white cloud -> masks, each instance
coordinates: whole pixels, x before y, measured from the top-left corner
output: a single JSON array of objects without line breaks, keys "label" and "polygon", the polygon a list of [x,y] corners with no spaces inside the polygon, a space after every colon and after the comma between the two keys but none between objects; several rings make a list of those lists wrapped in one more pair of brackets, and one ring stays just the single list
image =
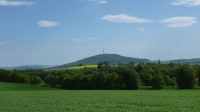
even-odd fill
[{"label": "white cloud", "polygon": [[85,38],[88,40],[97,40],[99,38],[96,37],[92,37],[94,38]]},{"label": "white cloud", "polygon": [[108,2],[105,0],[99,0],[98,3],[99,4],[106,4]]},{"label": "white cloud", "polygon": [[71,41],[85,41],[82,39],[71,39]]},{"label": "white cloud", "polygon": [[107,0],[89,0],[90,2],[94,2],[98,4],[106,4],[107,2]]},{"label": "white cloud", "polygon": [[36,3],[32,2],[20,1],[12,1],[4,0],[0,0],[0,5],[5,6],[15,6],[28,5],[32,5]]},{"label": "white cloud", "polygon": [[118,22],[133,23],[144,23],[153,22],[153,20],[149,20],[135,17],[123,14],[119,14],[117,15],[107,15],[101,18],[101,19],[113,22]]},{"label": "white cloud", "polygon": [[7,44],[3,42],[0,42],[0,46],[5,45]]},{"label": "white cloud", "polygon": [[37,23],[39,27],[51,27],[59,25],[59,22],[47,21],[42,20]]},{"label": "white cloud", "polygon": [[141,28],[135,28],[134,31],[139,32],[143,32],[147,29]]},{"label": "white cloud", "polygon": [[172,2],[173,5],[179,5],[192,6],[200,6],[200,0],[176,0],[176,2]]},{"label": "white cloud", "polygon": [[187,27],[192,25],[196,23],[197,23],[196,18],[194,17],[187,17],[179,16],[181,17],[177,17],[167,18],[161,21],[161,23],[166,23],[167,25],[165,26],[174,28],[183,27]]}]

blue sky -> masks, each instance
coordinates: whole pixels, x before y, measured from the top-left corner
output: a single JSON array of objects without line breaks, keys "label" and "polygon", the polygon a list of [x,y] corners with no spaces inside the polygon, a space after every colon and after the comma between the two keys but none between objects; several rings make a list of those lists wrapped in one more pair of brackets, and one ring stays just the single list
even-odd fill
[{"label": "blue sky", "polygon": [[198,49],[200,46],[200,26],[199,22],[200,16],[200,0],[48,0],[48,2],[45,0],[0,0],[0,66],[36,65],[59,65],[79,60],[93,55],[102,54],[104,47],[105,53],[118,54],[125,56],[155,60],[161,59],[162,60],[200,58],[200,53]]}]

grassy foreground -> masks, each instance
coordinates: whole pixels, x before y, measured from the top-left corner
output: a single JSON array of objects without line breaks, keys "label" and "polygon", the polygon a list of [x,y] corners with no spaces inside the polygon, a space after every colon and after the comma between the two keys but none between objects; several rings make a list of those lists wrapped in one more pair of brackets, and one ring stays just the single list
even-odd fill
[{"label": "grassy foreground", "polygon": [[47,87],[18,84],[2,83],[0,81],[0,105],[1,103],[0,110],[2,112],[52,112],[59,111],[57,112],[72,111],[81,111],[79,112],[86,111],[106,111],[106,112],[110,111],[117,112],[122,111],[120,112],[129,111],[140,111],[144,112],[148,111],[153,112],[158,111],[167,112],[171,111],[178,112],[196,112],[200,110],[200,96],[199,98],[200,91],[199,89],[189,90],[62,90],[49,88]]}]

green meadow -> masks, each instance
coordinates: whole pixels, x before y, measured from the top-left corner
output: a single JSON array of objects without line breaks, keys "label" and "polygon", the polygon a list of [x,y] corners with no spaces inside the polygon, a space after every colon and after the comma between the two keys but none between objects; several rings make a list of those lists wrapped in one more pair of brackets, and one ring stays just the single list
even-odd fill
[{"label": "green meadow", "polygon": [[200,99],[199,95],[200,93],[200,89],[184,90],[178,90],[174,89],[174,90],[170,89],[162,90],[64,90],[47,87],[42,86],[21,84],[4,83],[0,82],[0,105],[1,103],[0,110],[2,112],[52,112],[59,111],[57,112],[81,111],[79,112],[86,111],[111,111],[116,112],[116,111],[120,112],[129,111],[148,111],[153,112],[158,111],[167,112],[171,111],[178,112],[198,112],[200,108]]}]

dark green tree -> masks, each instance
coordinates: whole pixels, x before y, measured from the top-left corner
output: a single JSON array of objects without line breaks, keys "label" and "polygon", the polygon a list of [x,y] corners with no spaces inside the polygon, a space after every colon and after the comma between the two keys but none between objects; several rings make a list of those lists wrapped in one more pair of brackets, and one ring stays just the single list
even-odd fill
[{"label": "dark green tree", "polygon": [[138,65],[137,68],[137,72],[140,73],[143,69],[141,65]]},{"label": "dark green tree", "polygon": [[198,84],[200,87],[200,67],[199,65],[196,71],[196,75],[198,80]]},{"label": "dark green tree", "polygon": [[52,88],[53,87],[57,86],[58,82],[58,78],[57,77],[52,75],[47,75],[49,76],[46,76],[45,80],[45,84],[49,84]]},{"label": "dark green tree", "polygon": [[58,84],[59,85],[63,85],[65,78],[68,77],[68,74],[63,74],[58,77],[58,82],[57,80]]},{"label": "dark green tree", "polygon": [[116,85],[116,89],[123,89],[125,86],[123,82],[123,80],[122,76],[119,76],[115,81]]},{"label": "dark green tree", "polygon": [[175,86],[176,84],[176,78],[174,77],[172,77],[169,84],[171,86]]},{"label": "dark green tree", "polygon": [[24,74],[21,74],[20,81],[20,83],[30,83],[28,76]]},{"label": "dark green tree", "polygon": [[101,69],[102,67],[102,63],[98,63],[97,69]]},{"label": "dark green tree", "polygon": [[152,79],[152,84],[151,82],[152,86],[152,89],[163,89],[165,85],[165,81],[162,75],[163,74],[159,74],[155,75]]},{"label": "dark green tree", "polygon": [[116,89],[117,87],[117,81],[116,80],[118,79],[119,75],[116,73],[109,73],[111,74],[107,74],[105,80],[105,84],[107,88],[105,89]]},{"label": "dark green tree", "polygon": [[143,77],[143,82],[145,86],[151,86],[151,82],[152,78],[153,78],[151,74],[144,74]]},{"label": "dark green tree", "polygon": [[95,82],[93,82],[95,89],[100,89],[101,90],[106,88],[105,81],[105,73],[103,72],[102,72],[95,74],[92,78],[92,80]]},{"label": "dark green tree", "polygon": [[84,85],[83,81],[84,75],[82,74],[77,74],[73,76],[72,77],[72,82],[71,83],[73,87],[72,88],[72,89],[76,89],[76,90],[80,89],[84,89]]},{"label": "dark green tree", "polygon": [[31,84],[33,84],[37,85],[42,83],[42,79],[38,76],[32,76],[31,79]]},{"label": "dark green tree", "polygon": [[170,84],[171,78],[167,75],[163,75],[163,77],[165,81],[166,86],[169,86]]},{"label": "dark green tree", "polygon": [[195,73],[193,69],[194,68],[192,68],[188,65],[179,65],[176,70],[177,78],[177,83],[180,89],[192,89],[194,87],[195,83]]},{"label": "dark green tree", "polygon": [[9,82],[9,77],[10,71],[5,70],[1,69],[0,70],[0,82]]},{"label": "dark green tree", "polygon": [[136,90],[140,87],[139,86],[140,81],[138,73],[136,71],[132,69],[124,68],[123,73],[123,77],[122,75],[123,79],[123,82],[125,86],[126,89],[132,89]]}]

